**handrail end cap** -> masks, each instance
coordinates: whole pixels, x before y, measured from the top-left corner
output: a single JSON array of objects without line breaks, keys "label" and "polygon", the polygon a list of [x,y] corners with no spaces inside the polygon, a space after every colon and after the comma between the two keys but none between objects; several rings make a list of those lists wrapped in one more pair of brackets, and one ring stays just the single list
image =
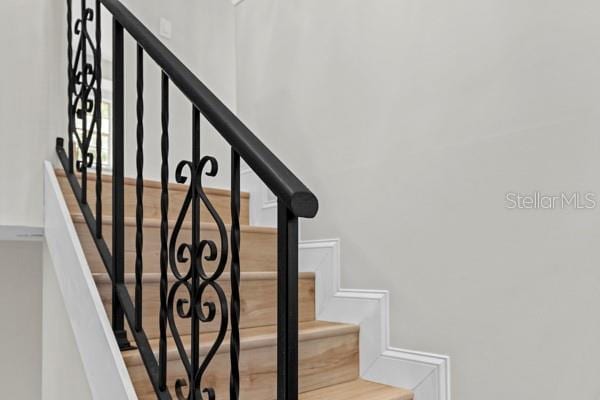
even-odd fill
[{"label": "handrail end cap", "polygon": [[317,197],[313,193],[308,191],[309,192],[300,192],[293,195],[291,201],[291,210],[297,217],[308,218],[314,218],[317,214],[319,206]]}]

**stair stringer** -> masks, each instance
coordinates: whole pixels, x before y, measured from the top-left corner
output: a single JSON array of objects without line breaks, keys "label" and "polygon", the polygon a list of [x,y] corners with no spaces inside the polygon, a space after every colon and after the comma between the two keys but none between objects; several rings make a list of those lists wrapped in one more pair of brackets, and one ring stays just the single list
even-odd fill
[{"label": "stair stringer", "polygon": [[138,400],[136,394],[94,281],[56,176],[53,165],[47,160],[44,164],[44,228],[46,241],[66,309],[71,325],[93,399]]},{"label": "stair stringer", "polygon": [[389,291],[379,290],[341,289],[340,239],[335,239],[302,241],[299,246],[299,272],[315,272],[316,320],[357,324],[360,328],[360,376],[365,379],[388,385],[412,390],[418,400],[450,400],[450,361],[448,356],[395,348],[390,345],[389,332]]},{"label": "stair stringer", "polygon": [[[390,320],[389,292],[384,290],[341,289],[340,239],[327,239],[324,240],[301,241],[299,245],[299,272],[315,272],[315,293],[316,319],[325,321],[356,324],[360,326],[360,375],[364,379],[396,387],[412,390],[418,400],[451,400],[450,385],[450,360],[447,356],[395,348],[390,345]],[[241,172],[243,189],[250,193],[250,220],[252,225],[276,227],[277,203],[270,191],[250,169],[244,168]]]}]

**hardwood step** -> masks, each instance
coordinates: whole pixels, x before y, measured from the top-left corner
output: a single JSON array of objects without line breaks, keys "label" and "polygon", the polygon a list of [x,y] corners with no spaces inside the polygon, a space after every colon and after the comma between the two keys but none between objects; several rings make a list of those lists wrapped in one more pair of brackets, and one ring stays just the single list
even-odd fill
[{"label": "hardwood step", "polygon": [[[240,248],[241,272],[272,272],[276,270],[276,245],[277,235],[276,229],[271,228],[246,226],[241,226],[241,244]],[[144,236],[143,255],[144,271],[151,273],[160,272],[160,220],[146,218],[144,222],[143,232]],[[72,217],[87,260],[93,273],[101,273],[106,271],[82,214],[73,214]],[[125,218],[125,266],[126,272],[134,272],[135,260],[135,235],[136,227],[134,218]],[[219,247],[219,238],[216,224],[201,223],[201,239],[211,239],[216,241],[217,247]],[[106,216],[103,225],[104,238],[110,249],[112,226],[110,216]],[[184,223],[180,233],[178,243],[189,242],[191,238],[191,223]],[[175,221],[169,221],[169,236],[175,223]],[[205,262],[208,271],[215,262]]]},{"label": "hardwood step", "polygon": [[413,393],[404,389],[400,389],[359,379],[353,381],[331,386],[321,389],[301,394],[299,400],[413,400]]},{"label": "hardwood step", "polygon": [[[358,326],[314,321],[300,324],[299,339],[299,392],[308,392],[342,383],[356,380],[358,376]],[[273,400],[276,396],[276,326],[241,329],[240,383],[240,398],[258,400]],[[207,369],[203,382],[204,387],[214,387],[218,399],[228,399],[229,375],[229,343],[227,337]],[[139,399],[156,399],[138,352],[135,350],[124,352],[123,355]],[[172,383],[186,375],[175,347],[171,344],[167,355],[168,361],[168,382]],[[201,337],[201,360],[214,341],[215,333],[203,333]],[[159,343],[154,339],[153,348],[157,349]],[[189,341],[189,337],[185,337],[184,342]]]},{"label": "hardwood step", "polygon": [[[249,193],[241,193],[241,230],[241,345],[240,370],[241,398],[257,400],[274,400],[276,396],[277,333],[276,322],[277,316],[276,229],[249,227]],[[412,392],[359,379],[358,326],[315,321],[315,282],[313,273],[301,273],[299,277],[299,355],[300,359],[299,384],[300,400],[413,400]],[[160,218],[160,182],[144,180],[144,327],[153,349],[158,350]],[[110,319],[111,284],[63,170],[58,168],[57,175],[85,253],[107,313]],[[125,260],[126,272],[125,281],[133,299],[135,292],[135,221],[136,197],[135,179],[125,177]],[[229,332],[204,375],[203,386],[215,388],[217,399],[229,399]],[[156,399],[144,365],[137,350],[122,352],[139,399]],[[112,179],[111,175],[102,175],[103,189],[104,239],[111,248]],[[176,380],[186,375],[173,339],[168,337],[168,382],[173,393]],[[169,236],[188,189],[187,185],[170,183],[169,188]],[[230,224],[230,191],[206,188],[205,192],[225,223]],[[200,324],[201,362],[216,338],[219,321],[219,309],[215,321]],[[201,238],[215,240],[218,246],[218,229],[203,204],[201,215]],[[177,325],[188,352],[190,340],[190,322],[177,318]],[[177,244],[188,242],[192,236],[189,211]],[[95,213],[95,174],[90,174],[88,182],[90,207]],[[230,276],[225,272],[219,281],[226,295],[230,297]],[[216,295],[210,288],[202,300],[218,303]],[[207,262],[206,269],[211,271],[216,264]],[[184,271],[189,267],[186,263],[179,268]],[[182,289],[182,299],[187,297]],[[175,281],[170,274],[170,283]]]},{"label": "hardwood step", "polygon": [[[242,328],[248,328],[275,325],[277,316],[277,274],[273,272],[249,272],[241,274],[240,296],[241,300],[241,314],[240,323]],[[159,285],[160,273],[145,273],[143,277],[143,325],[147,336],[151,339],[159,338],[159,320],[160,300]],[[314,273],[301,273],[299,277],[299,318],[301,322],[313,321],[315,317],[315,290]],[[110,319],[111,312],[112,292],[110,279],[107,273],[102,274],[94,274],[94,279]],[[135,274],[125,274],[125,281],[129,289],[132,299],[134,299],[135,287]],[[190,334],[190,320],[184,320],[177,317],[177,323],[182,335]],[[230,275],[225,272],[219,281],[229,299],[230,293]],[[202,323],[200,328],[204,332],[217,331],[219,320],[208,323]],[[216,294],[209,288],[202,300],[219,304]],[[184,299],[188,293],[182,288],[180,293]],[[171,276],[170,282],[175,281]]]},{"label": "hardwood step", "polygon": [[[160,219],[160,203],[161,185],[159,181],[149,180],[144,180],[144,217]],[[225,223],[231,223],[230,191],[221,189],[205,188],[205,193]],[[184,184],[169,183],[169,217],[175,219],[179,213],[189,186]],[[135,178],[126,177],[124,181],[125,210],[125,216],[136,217],[136,182]],[[80,209],[63,169],[59,167],[56,172],[61,188],[69,209],[71,213],[80,213]],[[112,215],[112,175],[102,175],[102,198],[103,214]],[[249,193],[242,192],[240,198],[240,224],[249,225]],[[95,214],[95,184],[96,178],[95,174],[88,174],[88,201],[91,208]],[[200,213],[201,220],[205,222],[214,222],[203,204]],[[188,220],[192,214],[188,213]]]}]

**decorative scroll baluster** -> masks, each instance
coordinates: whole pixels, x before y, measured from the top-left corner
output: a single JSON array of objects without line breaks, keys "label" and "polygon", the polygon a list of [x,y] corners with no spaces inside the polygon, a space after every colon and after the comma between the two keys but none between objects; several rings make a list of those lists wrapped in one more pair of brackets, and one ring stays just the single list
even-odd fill
[{"label": "decorative scroll baluster", "polygon": [[73,49],[72,6],[72,0],[67,0],[67,41],[68,39],[67,47],[68,69],[68,147],[67,151],[68,157],[68,172],[73,173],[74,169],[73,136],[75,128],[73,98],[74,98],[75,90],[73,62]]},{"label": "decorative scroll baluster", "polygon": [[96,89],[95,92],[95,107],[94,112],[96,131],[96,238],[102,238],[102,148],[102,92],[101,85],[102,81],[101,58],[101,5],[100,0],[96,0],[96,5],[95,46],[95,52],[94,57],[95,65],[94,69]]},{"label": "decorative scroll baluster", "polygon": [[142,285],[143,265],[142,255],[143,247],[143,166],[144,162],[143,151],[144,129],[143,121],[144,109],[143,91],[144,87],[143,56],[143,49],[139,44],[137,47],[137,142],[136,165],[137,170],[136,187],[136,250],[135,273],[135,296],[136,324],[135,328],[138,332],[142,329],[143,293]]},{"label": "decorative scroll baluster", "polygon": [[[200,111],[194,106],[193,111],[193,120],[192,161],[183,160],[178,164],[175,175],[177,183],[184,184],[188,178],[182,174],[185,168],[189,169],[191,181],[181,209],[175,223],[169,243],[169,259],[172,273],[175,280],[168,293],[168,310],[169,326],[180,357],[187,375],[187,379],[179,379],[174,383],[178,400],[204,400],[203,393],[211,400],[215,399],[214,388],[204,386],[202,380],[207,369],[223,342],[228,328],[228,302],[224,291],[218,282],[226,266],[229,252],[227,231],[225,225],[203,189],[202,174],[213,177],[218,173],[218,164],[215,158],[208,156],[200,158]],[[216,338],[201,363],[199,355],[199,332],[202,323],[208,323],[215,320],[218,314],[220,310],[220,326]],[[213,240],[200,238],[200,206],[203,203],[216,224],[219,234],[219,245]],[[190,319],[191,329],[191,343],[189,348],[184,345],[176,323],[176,317],[183,319]],[[192,208],[192,234],[191,243],[179,243],[178,239],[190,207]],[[214,301],[203,300],[207,289],[214,291],[218,300],[217,305]],[[206,273],[205,261],[216,264],[212,273]],[[179,264],[190,264],[184,273]],[[188,393],[184,394],[183,387],[188,387]]]},{"label": "decorative scroll baluster", "polygon": [[278,364],[277,400],[298,400],[298,394],[298,219],[279,198],[278,203],[278,311],[277,328],[278,338],[277,343]]},{"label": "decorative scroll baluster", "polygon": [[167,344],[166,339],[167,317],[167,302],[168,280],[167,274],[168,262],[168,210],[169,206],[168,185],[169,176],[168,165],[169,140],[168,135],[169,111],[169,77],[163,72],[161,78],[161,119],[162,125],[161,148],[162,163],[161,166],[161,216],[160,239],[161,244],[160,255],[160,324],[159,328],[160,332],[159,343],[159,386],[160,390],[166,390],[167,358]]},{"label": "decorative scroll baluster", "polygon": [[238,153],[232,149],[231,154],[231,216],[232,220],[231,227],[231,252],[232,256],[231,263],[231,320],[230,355],[231,366],[230,387],[229,400],[239,400],[239,371],[240,337],[239,329],[240,315],[240,225],[239,221],[240,209],[240,157]]},{"label": "decorative scroll baluster", "polygon": [[[99,132],[101,128],[101,52],[99,44],[101,39],[100,18],[96,17],[95,32],[95,44],[88,30],[88,22],[93,21],[95,16],[94,9],[87,7],[86,0],[81,0],[81,16],[75,21],[74,28],[72,26],[72,0],[67,1],[67,19],[69,23],[68,34],[68,57],[69,115],[68,128],[69,132],[68,159],[68,172],[73,173],[75,168],[81,175],[81,191],[78,196],[82,204],[87,204],[87,190],[88,186],[87,177],[87,171],[94,163],[94,155],[88,151],[94,132]],[[93,232],[96,238],[102,238],[101,219],[101,201],[96,201],[96,211],[97,217]],[[101,182],[97,180],[96,185],[97,200],[100,200],[101,192]],[[78,38],[76,52],[73,58],[73,40],[75,34]],[[81,160],[75,160],[75,145],[81,151]],[[81,121],[81,130],[78,134],[75,124],[75,117]],[[100,13],[101,0],[96,0],[96,15]],[[93,65],[88,62],[88,48],[94,59]],[[101,145],[101,138],[97,137],[97,147]],[[91,124],[88,118],[88,113],[92,113]],[[92,91],[94,98],[89,98]],[[96,158],[100,157],[97,152]]]}]

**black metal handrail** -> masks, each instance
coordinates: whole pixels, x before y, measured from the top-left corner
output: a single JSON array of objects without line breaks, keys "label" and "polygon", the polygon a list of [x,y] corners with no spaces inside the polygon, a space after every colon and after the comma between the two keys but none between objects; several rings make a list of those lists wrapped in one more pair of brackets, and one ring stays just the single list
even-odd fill
[{"label": "black metal handrail", "polygon": [[[118,0],[80,0],[80,17],[74,22],[72,0],[67,0],[68,76],[68,145],[66,151],[62,137],[57,139],[57,153],[112,283],[112,327],[121,350],[132,350],[125,328],[126,319],[158,399],[171,399],[173,393],[180,399],[216,399],[214,389],[203,383],[204,373],[224,339],[230,326],[230,370],[229,399],[240,400],[240,355],[240,160],[244,160],[256,173],[278,198],[277,267],[278,271],[277,318],[277,400],[298,400],[298,217],[315,217],[318,209],[316,197],[214,94]],[[143,220],[144,200],[143,179],[144,157],[144,54],[149,55],[161,69],[161,133],[160,304],[158,358],[150,345],[143,326]],[[124,165],[124,113],[124,31],[128,32],[137,43],[136,162],[135,300],[131,298],[125,282]],[[112,135],[113,139],[112,176],[112,248],[106,243],[103,233],[101,134],[101,6],[105,7],[113,16],[113,92]],[[184,183],[189,179],[188,191],[174,226],[169,227],[169,91],[171,81],[192,104],[191,161],[181,160],[174,171],[177,182]],[[201,175],[216,176],[218,167],[217,159],[200,155],[200,132],[201,116],[205,117],[231,146],[231,224],[229,232],[204,190]],[[167,382],[167,329],[171,334],[187,375],[185,379]],[[218,316],[221,323],[212,347],[201,361],[200,356],[199,332],[201,323],[214,321]],[[205,206],[218,229],[219,240],[205,239],[200,229],[200,204]],[[184,347],[175,321],[176,317],[190,320],[191,330],[190,349]],[[96,159],[95,215],[88,202],[88,171]],[[231,295],[228,300],[219,280],[230,260]],[[191,242],[185,243],[179,238],[184,218],[191,212]],[[203,295],[209,288],[216,294],[217,302],[203,300]],[[96,153],[89,148],[95,133]],[[95,8],[88,7],[88,2],[94,2]],[[91,53],[94,63],[87,58]],[[169,284],[169,273],[174,281]],[[78,119],[81,127],[76,129]]]},{"label": "black metal handrail", "polygon": [[281,199],[286,206],[295,216],[300,217],[312,218],[316,215],[318,208],[317,198],[225,105],[132,13],[119,0],[101,0],[102,4],[111,12],[114,17],[168,76],[171,80],[216,129],[263,181],[277,197]]}]

